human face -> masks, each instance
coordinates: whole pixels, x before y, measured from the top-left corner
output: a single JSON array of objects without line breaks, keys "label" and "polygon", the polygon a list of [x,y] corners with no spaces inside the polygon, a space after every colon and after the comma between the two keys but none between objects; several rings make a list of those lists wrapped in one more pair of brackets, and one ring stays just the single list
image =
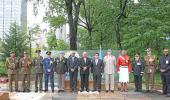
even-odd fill
[{"label": "human face", "polygon": [[138,61],[139,61],[139,57],[140,58],[138,54],[135,55],[135,60]]},{"label": "human face", "polygon": [[61,58],[64,57],[64,53],[61,53],[60,56]]},{"label": "human face", "polygon": [[40,52],[37,52],[36,55],[39,56],[40,56]]},{"label": "human face", "polygon": [[24,53],[24,57],[27,57],[27,55],[28,54]]},{"label": "human face", "polygon": [[15,56],[15,53],[11,53],[10,56],[13,57]]},{"label": "human face", "polygon": [[109,55],[111,55],[111,52],[109,51],[106,53]]},{"label": "human face", "polygon": [[94,59],[96,59],[100,58],[99,57],[98,53],[97,55],[96,53],[94,57],[96,58]]},{"label": "human face", "polygon": [[168,49],[164,49],[163,52],[164,55],[168,55]]},{"label": "human face", "polygon": [[85,58],[87,57],[87,53],[85,51],[83,54],[84,59]]},{"label": "human face", "polygon": [[150,55],[151,54],[151,50],[147,51],[147,54]]},{"label": "human face", "polygon": [[124,50],[122,50],[122,54],[123,56],[126,55],[126,51]]}]

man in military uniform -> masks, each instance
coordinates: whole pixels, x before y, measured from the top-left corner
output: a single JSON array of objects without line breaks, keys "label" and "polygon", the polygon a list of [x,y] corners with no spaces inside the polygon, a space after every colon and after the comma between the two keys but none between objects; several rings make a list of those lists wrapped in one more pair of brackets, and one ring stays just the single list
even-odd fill
[{"label": "man in military uniform", "polygon": [[[154,85],[154,76],[156,68],[156,58],[153,54],[152,56],[151,49],[152,48],[149,48],[145,51],[147,51],[147,55],[144,57],[145,69],[145,76],[146,88],[146,92],[150,92],[150,90],[153,91]],[[151,83],[151,88],[150,86]]]},{"label": "man in military uniform", "polygon": [[54,60],[51,56],[51,52],[49,51],[47,51],[46,54],[47,54],[47,58],[44,58],[43,61],[44,77],[45,79],[45,90],[43,91],[47,92],[48,90],[48,81],[50,77],[50,83],[52,92],[54,92]]},{"label": "man in military uniform", "polygon": [[36,50],[35,53],[37,54],[35,58],[33,60],[33,65],[35,68],[35,92],[38,92],[38,79],[39,81],[39,90],[42,91],[42,84],[43,70],[43,64],[42,63],[43,57],[41,56],[40,55],[41,50]]},{"label": "man in military uniform", "polygon": [[23,78],[22,79],[22,84],[23,92],[30,92],[30,81],[31,67],[31,59],[28,57],[28,53],[26,52],[24,52],[24,57],[20,59],[19,64],[20,67],[22,71],[23,76],[22,74]]},{"label": "man in military uniform", "polygon": [[67,60],[64,56],[64,52],[60,52],[59,57],[58,56],[55,60],[55,70],[57,74],[58,82],[58,88],[59,88],[58,92],[64,92],[64,87],[65,83],[64,85],[65,81],[65,72],[67,72]]},{"label": "man in military uniform", "polygon": [[67,63],[68,68],[70,77],[70,86],[71,92],[76,92],[77,90],[77,83],[78,69],[78,59],[75,55],[75,53],[73,50],[72,53],[70,57],[68,58]]},{"label": "man in military uniform", "polygon": [[162,86],[163,94],[166,95],[168,97],[170,97],[170,57],[168,53],[168,49],[166,47],[165,49],[164,47],[163,52],[164,55],[160,57],[159,62],[159,68],[161,76],[162,82],[162,84],[163,88]]},{"label": "man in military uniform", "polygon": [[6,59],[6,63],[5,64],[8,70],[8,74],[9,84],[9,89],[11,93],[13,90],[12,85],[12,81],[15,81],[15,90],[17,93],[18,89],[18,66],[19,68],[18,64],[18,60],[15,56],[15,52],[11,51],[13,52],[10,52],[10,57]]}]

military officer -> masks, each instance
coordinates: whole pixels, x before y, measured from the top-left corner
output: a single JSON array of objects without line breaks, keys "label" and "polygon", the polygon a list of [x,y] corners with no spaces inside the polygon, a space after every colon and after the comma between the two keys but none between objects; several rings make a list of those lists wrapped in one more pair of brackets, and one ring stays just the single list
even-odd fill
[{"label": "military officer", "polygon": [[170,97],[170,55],[168,54],[168,50],[169,49],[165,48],[163,50],[163,56],[160,57],[159,62],[159,68],[161,76],[162,82],[162,84],[163,88],[162,86],[163,94],[166,95],[168,97]]},{"label": "military officer", "polygon": [[45,83],[45,90],[43,91],[47,92],[48,90],[48,82],[50,79],[50,83],[52,92],[54,92],[54,60],[51,56],[51,52],[49,51],[47,51],[46,54],[47,54],[47,58],[44,58],[42,62],[43,62],[44,75]]},{"label": "military officer", "polygon": [[132,71],[134,76],[135,88],[136,93],[137,92],[141,92],[142,90],[142,76],[144,72],[144,62],[140,59],[140,55],[137,51],[135,54],[134,61],[132,63]]},{"label": "military officer", "polygon": [[18,60],[15,56],[15,52],[14,51],[10,52],[10,57],[6,59],[6,63],[5,64],[8,70],[8,74],[9,84],[9,89],[11,93],[13,90],[12,86],[12,82],[15,81],[15,90],[17,93],[18,89],[18,71],[19,65],[18,64]]},{"label": "military officer", "polygon": [[[153,54],[152,56],[151,49],[152,48],[149,48],[145,51],[147,51],[147,55],[144,57],[145,69],[145,76],[146,88],[146,92],[150,92],[150,89],[153,93],[154,83],[154,77],[156,66],[156,58]],[[151,87],[150,85],[151,83]]]},{"label": "military officer", "polygon": [[35,51],[36,55],[36,56],[33,60],[33,65],[35,68],[35,92],[38,92],[38,79],[39,81],[39,90],[42,91],[42,85],[43,71],[43,64],[42,63],[43,57],[41,56],[40,55],[41,50],[37,50]]},{"label": "military officer", "polygon": [[30,92],[30,81],[31,67],[31,62],[32,62],[30,58],[28,57],[28,53],[26,52],[24,52],[24,57],[20,59],[19,64],[20,67],[22,71],[23,76],[22,74],[23,78],[22,79],[22,84],[23,92]]},{"label": "military officer", "polygon": [[65,83],[64,85],[65,81],[65,72],[67,72],[67,60],[64,56],[64,52],[60,52],[59,57],[58,56],[55,60],[55,70],[57,74],[58,84],[58,88],[59,88],[58,92],[64,92],[64,87]]}]

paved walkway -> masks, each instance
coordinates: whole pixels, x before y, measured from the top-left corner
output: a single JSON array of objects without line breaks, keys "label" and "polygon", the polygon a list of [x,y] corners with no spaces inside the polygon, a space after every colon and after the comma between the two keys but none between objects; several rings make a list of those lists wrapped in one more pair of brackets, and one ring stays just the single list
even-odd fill
[{"label": "paved walkway", "polygon": [[[75,93],[66,92],[64,93],[58,93],[57,90],[59,89],[55,88],[56,91],[53,93],[50,91],[46,93],[42,92],[35,93],[34,91],[34,87],[32,84],[32,89],[30,93],[16,92],[10,93],[10,100],[162,100],[170,100],[170,98],[163,96],[165,95],[161,95],[157,92],[153,93],[137,92],[134,92],[134,85],[129,85],[129,91],[127,92],[123,92],[115,91],[114,93],[108,92],[110,93],[107,93],[103,91],[99,93],[97,92],[93,92],[85,93],[87,92],[79,93],[81,92]],[[0,91],[3,92],[8,92],[7,89],[7,84],[0,84]],[[55,87],[57,87],[57,84],[55,84]]]}]

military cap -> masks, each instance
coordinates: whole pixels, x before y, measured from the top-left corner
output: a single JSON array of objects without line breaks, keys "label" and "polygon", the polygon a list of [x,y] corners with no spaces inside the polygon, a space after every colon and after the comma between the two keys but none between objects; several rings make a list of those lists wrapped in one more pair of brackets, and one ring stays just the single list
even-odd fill
[{"label": "military cap", "polygon": [[14,51],[11,51],[10,54],[15,53]]},{"label": "military cap", "polygon": [[42,51],[40,50],[36,50],[35,53],[40,53]]},{"label": "military cap", "polygon": [[47,51],[46,53],[47,55],[51,55],[51,51]]}]

